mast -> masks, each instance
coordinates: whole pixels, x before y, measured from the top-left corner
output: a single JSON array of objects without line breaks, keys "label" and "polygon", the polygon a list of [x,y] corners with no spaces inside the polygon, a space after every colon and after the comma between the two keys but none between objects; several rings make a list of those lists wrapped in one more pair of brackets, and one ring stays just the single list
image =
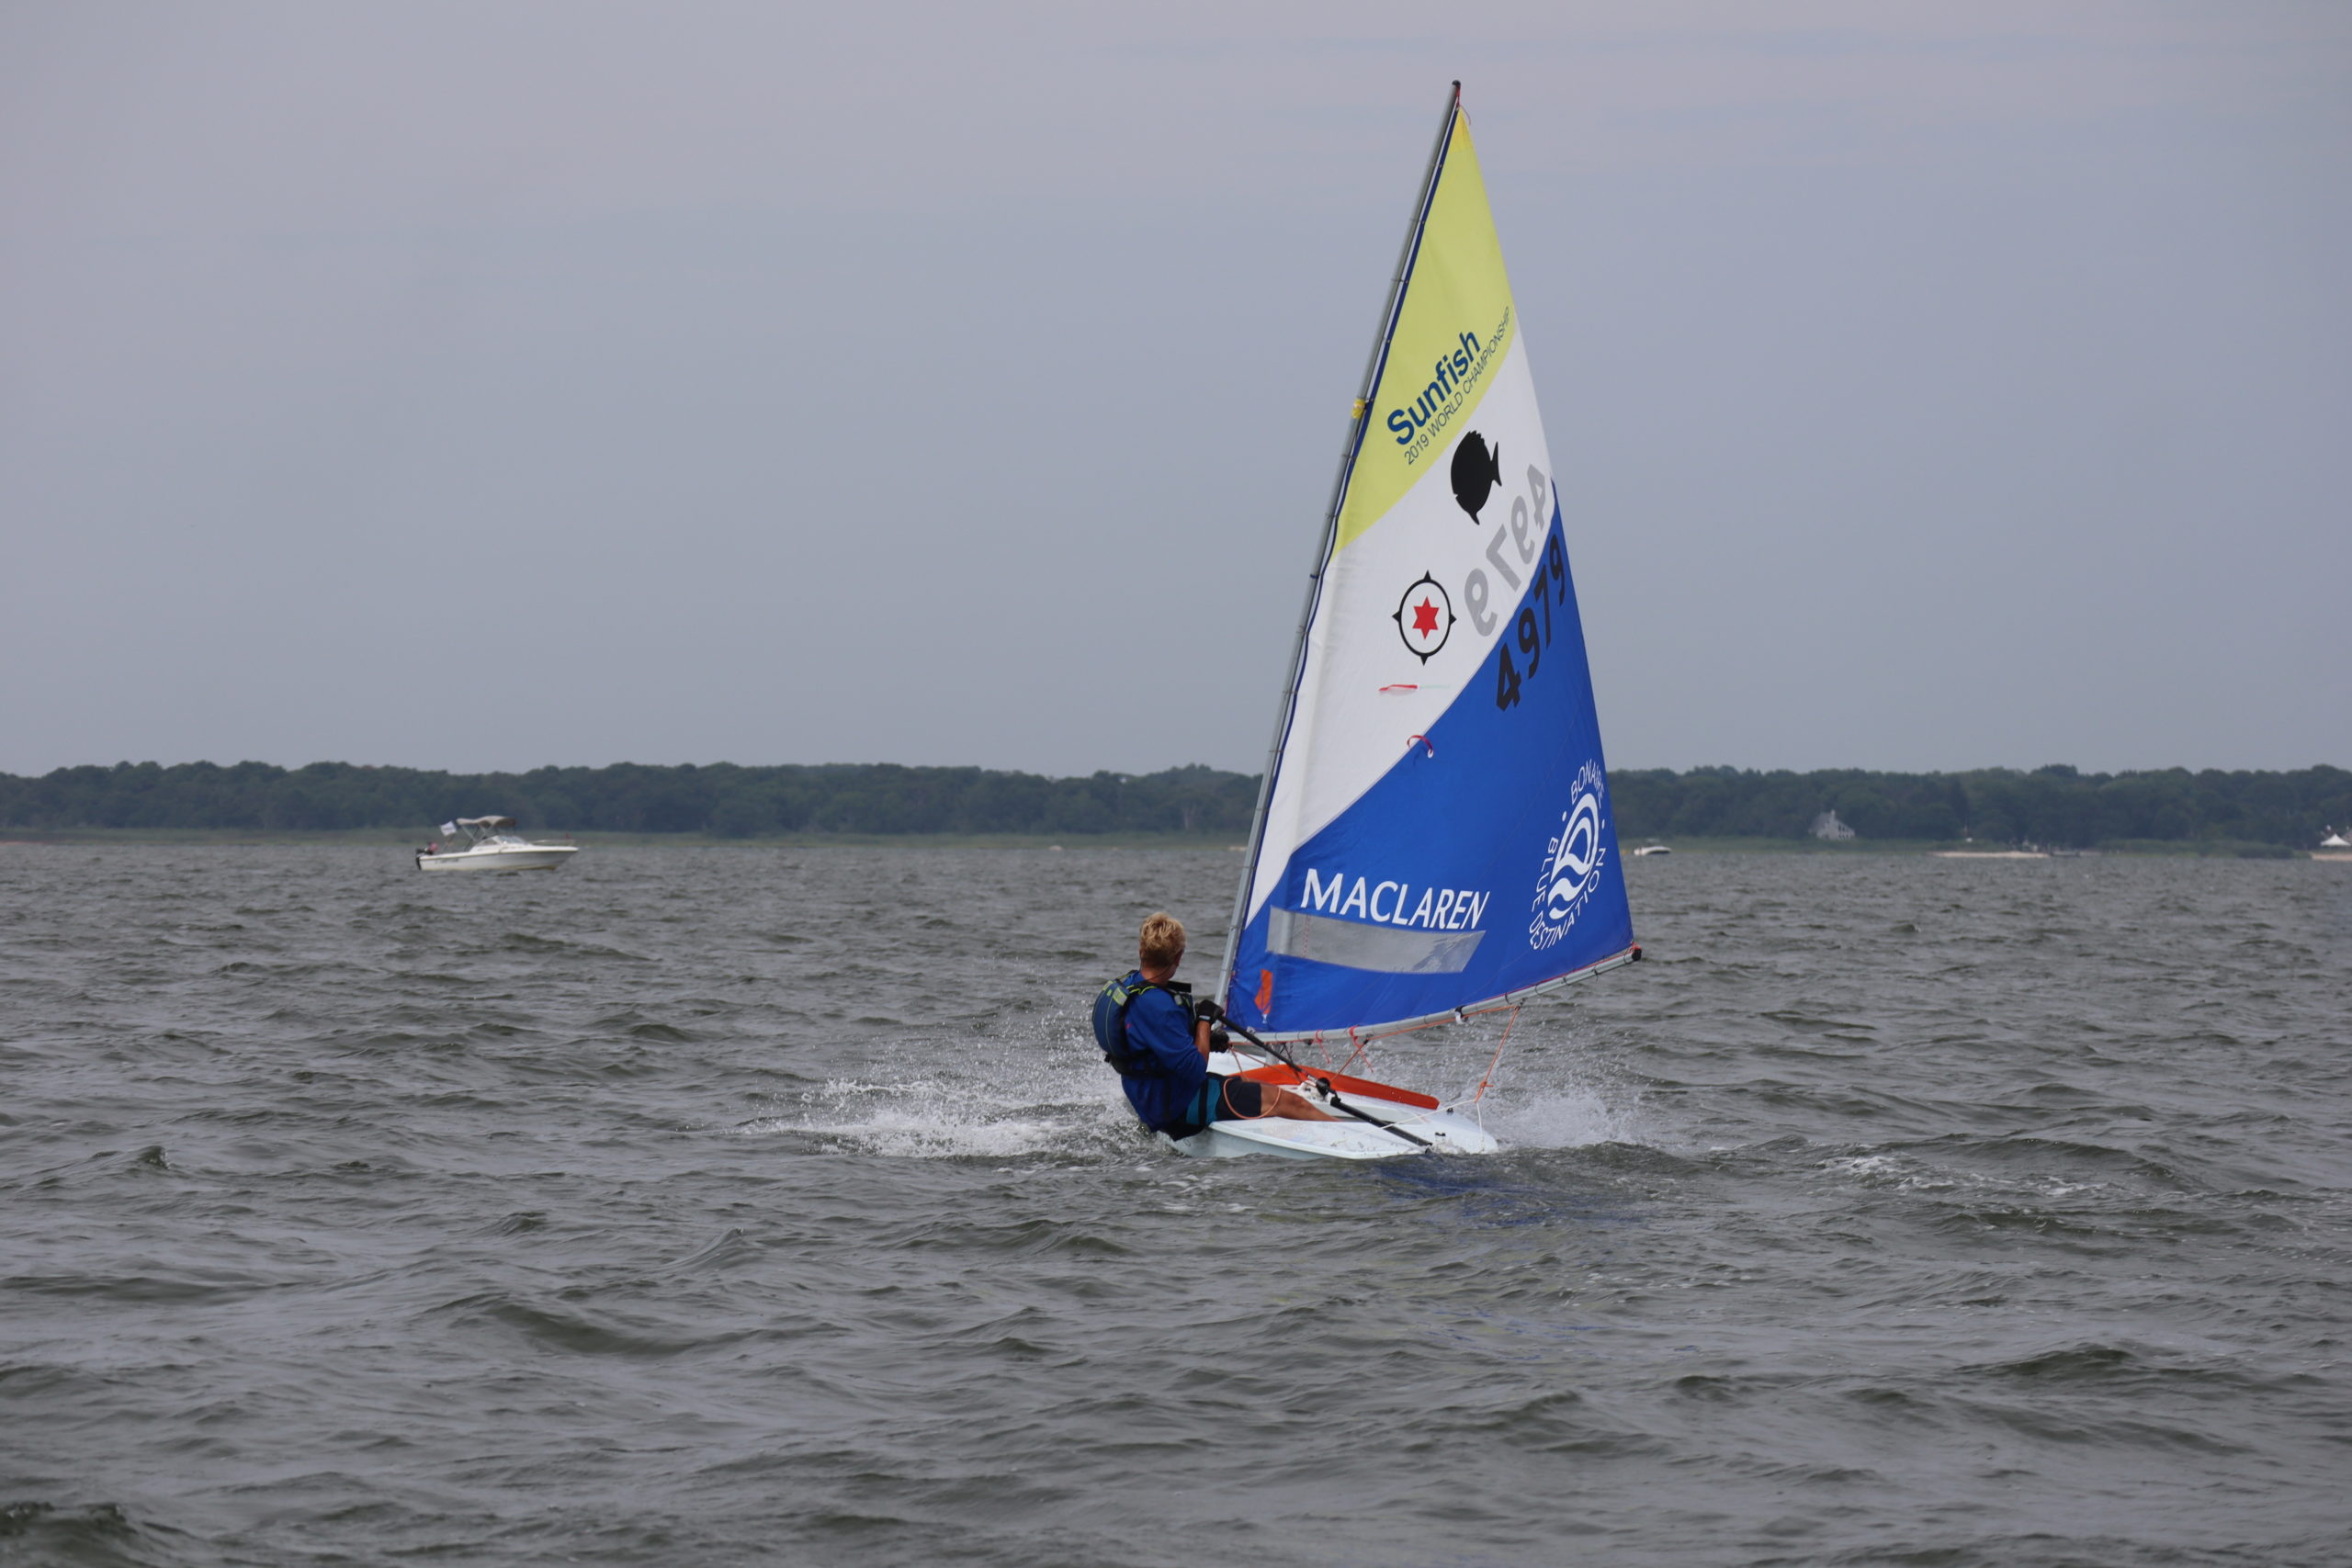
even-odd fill
[{"label": "mast", "polygon": [[1221,1004],[1230,991],[1238,946],[1248,916],[1249,895],[1261,850],[1269,802],[1295,714],[1308,637],[1369,412],[1386,361],[1460,107],[1461,82],[1452,82],[1449,96],[1358,397],[1320,535],[1288,667],[1288,677],[1277,705],[1276,725],[1255,807],[1248,848],[1229,924],[1216,997]]}]

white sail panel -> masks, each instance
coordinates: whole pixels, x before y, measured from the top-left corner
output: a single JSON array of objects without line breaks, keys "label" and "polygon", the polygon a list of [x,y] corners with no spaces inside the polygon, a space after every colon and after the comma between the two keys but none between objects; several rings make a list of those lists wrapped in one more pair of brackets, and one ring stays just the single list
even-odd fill
[{"label": "white sail panel", "polygon": [[[1506,481],[1485,504],[1496,525],[1473,525],[1453,493],[1450,465],[1436,465],[1374,526],[1335,554],[1326,568],[1320,613],[1310,625],[1295,720],[1272,794],[1248,902],[1248,914],[1258,914],[1292,853],[1361,797],[1410,751],[1428,750],[1427,737],[1443,713],[1468,691],[1498,639],[1504,636],[1553,512],[1551,468],[1521,341],[1514,343],[1490,392],[1460,434],[1476,433],[1488,454],[1499,454]],[[1443,640],[1427,656],[1395,616],[1417,611],[1425,598],[1431,602]],[[1424,579],[1434,579],[1434,592],[1413,593]]]}]

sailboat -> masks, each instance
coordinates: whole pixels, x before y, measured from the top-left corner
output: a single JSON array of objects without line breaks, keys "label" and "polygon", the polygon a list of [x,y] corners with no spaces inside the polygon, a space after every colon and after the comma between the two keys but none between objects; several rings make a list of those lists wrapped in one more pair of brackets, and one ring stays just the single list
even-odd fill
[{"label": "sailboat", "polygon": [[1359,1158],[1498,1149],[1479,1114],[1493,1067],[1454,1103],[1376,1080],[1357,1070],[1374,1041],[1504,1014],[1496,1056],[1528,998],[1638,960],[1559,500],[1523,340],[1457,81],[1453,84],[1351,423],[1322,528],[1261,786],[1216,992],[1230,1032],[1211,1070],[1305,1088],[1339,1119],[1224,1121],[1178,1144],[1188,1155]]}]

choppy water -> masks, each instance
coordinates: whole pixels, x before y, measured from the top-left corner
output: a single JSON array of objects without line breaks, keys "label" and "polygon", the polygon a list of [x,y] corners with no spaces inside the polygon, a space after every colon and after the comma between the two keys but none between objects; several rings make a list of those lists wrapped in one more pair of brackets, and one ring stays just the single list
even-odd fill
[{"label": "choppy water", "polygon": [[[1209,957],[1239,857],[1226,853],[595,849],[553,877],[423,878],[397,852],[350,848],[0,846],[0,1563],[2312,1563],[2350,1559],[2350,867],[2267,863],[1686,856],[1632,866],[1648,962],[1522,1016],[1489,1106],[1512,1153],[1358,1168],[1180,1160],[1143,1140],[1081,1035],[1081,1009],[1149,908],[1175,908]],[[1387,1059],[1425,1084],[1475,1082],[1493,1035]]]}]

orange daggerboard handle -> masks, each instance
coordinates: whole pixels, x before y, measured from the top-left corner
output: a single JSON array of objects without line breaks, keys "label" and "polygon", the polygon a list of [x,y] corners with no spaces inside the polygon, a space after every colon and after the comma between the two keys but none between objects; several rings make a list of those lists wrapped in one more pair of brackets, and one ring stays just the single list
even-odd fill
[{"label": "orange daggerboard handle", "polygon": [[1329,1082],[1332,1089],[1344,1093],[1430,1110],[1440,1109],[1441,1103],[1437,1099],[1414,1091],[1374,1081],[1335,1073],[1309,1073],[1283,1065],[1270,1065],[1247,1069],[1238,1076],[1247,1080],[1268,1083],[1289,1084],[1308,1081]]}]

